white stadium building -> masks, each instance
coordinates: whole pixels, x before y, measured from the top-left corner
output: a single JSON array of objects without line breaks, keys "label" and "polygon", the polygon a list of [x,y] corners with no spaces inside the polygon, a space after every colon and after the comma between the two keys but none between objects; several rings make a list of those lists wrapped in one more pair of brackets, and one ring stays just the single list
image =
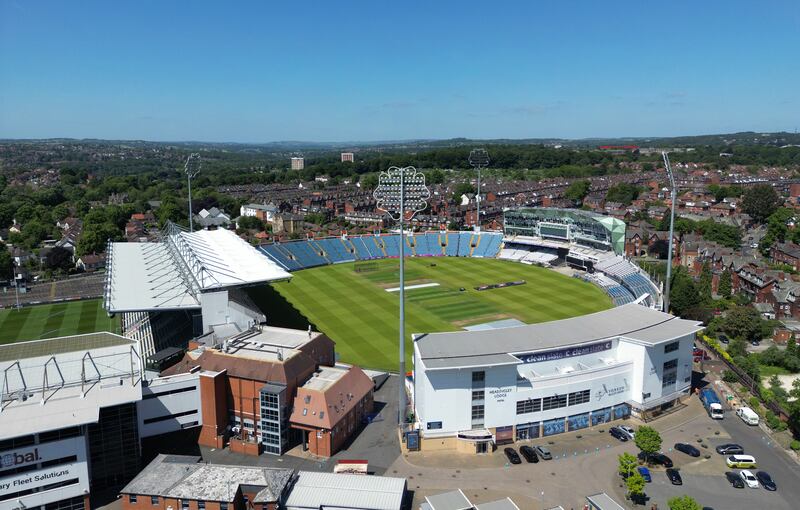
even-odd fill
[{"label": "white stadium building", "polygon": [[501,442],[536,438],[584,428],[630,416],[653,416],[671,407],[690,392],[692,371],[692,346],[696,332],[703,328],[699,323],[682,319],[639,304],[633,303],[604,311],[570,319],[507,328],[414,335],[414,373],[412,393],[416,429],[422,449],[447,448],[480,453]]}]

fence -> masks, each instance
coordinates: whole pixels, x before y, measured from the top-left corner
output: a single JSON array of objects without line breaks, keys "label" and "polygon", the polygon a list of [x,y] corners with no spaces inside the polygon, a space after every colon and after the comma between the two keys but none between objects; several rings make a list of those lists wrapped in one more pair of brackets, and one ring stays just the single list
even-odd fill
[{"label": "fence", "polygon": [[[784,422],[789,422],[789,414],[781,405],[774,401],[765,399],[761,390],[761,385],[739,367],[727,359],[718,352],[716,346],[711,345],[706,339],[707,338],[703,336],[698,339],[707,349],[715,354],[726,366],[730,370],[735,373],[741,384],[749,389],[760,401],[765,407],[771,411]],[[792,430],[796,434],[800,431]]]}]

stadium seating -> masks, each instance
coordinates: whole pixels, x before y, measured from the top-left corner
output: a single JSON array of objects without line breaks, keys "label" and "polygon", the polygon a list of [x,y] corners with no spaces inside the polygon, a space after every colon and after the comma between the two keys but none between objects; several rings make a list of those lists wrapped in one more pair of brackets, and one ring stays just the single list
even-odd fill
[{"label": "stadium seating", "polygon": [[[390,257],[399,257],[400,247],[400,236],[396,234],[387,234],[379,236],[368,235],[343,238],[335,237],[310,240],[301,240],[261,245],[260,250],[283,267],[290,271],[330,264]],[[502,235],[498,233],[486,232],[479,234],[468,232],[453,232],[449,233],[428,232],[414,234],[406,239],[405,256],[435,256],[492,257],[509,258],[501,256]],[[440,244],[443,240],[448,244],[444,247]],[[522,255],[531,253],[521,250]]]},{"label": "stadium seating", "polygon": [[467,232],[461,232],[458,236],[459,240],[458,249],[458,256],[466,257],[470,256],[472,245],[471,247],[471,242],[473,235]]},{"label": "stadium seating", "polygon": [[458,256],[459,233],[446,233],[446,244],[445,254],[448,256]]}]

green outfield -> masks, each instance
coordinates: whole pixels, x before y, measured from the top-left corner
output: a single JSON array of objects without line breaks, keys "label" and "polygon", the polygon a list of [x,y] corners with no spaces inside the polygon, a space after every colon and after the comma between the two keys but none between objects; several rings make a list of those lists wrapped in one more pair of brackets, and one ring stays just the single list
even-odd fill
[{"label": "green outfield", "polygon": [[[432,284],[439,285],[406,290],[406,313],[407,353],[411,353],[410,334],[415,333],[450,331],[469,325],[510,318],[530,323],[561,319],[603,310],[613,306],[610,298],[594,285],[547,269],[494,259],[442,257],[438,258],[408,258],[406,264],[406,286]],[[398,293],[385,290],[398,285],[399,262],[395,259],[378,260],[366,272],[356,272],[352,263],[334,265],[295,272],[290,282],[279,282],[269,288],[254,292],[253,296],[266,312],[268,322],[303,328],[306,320],[334,340],[342,361],[358,364],[364,367],[396,370],[398,328]],[[474,290],[476,286],[506,282],[525,279],[525,285],[480,291]]]},{"label": "green outfield", "polygon": [[8,309],[0,310],[0,344],[70,335],[100,331],[119,332],[119,317],[109,318],[102,306],[101,299],[86,300],[29,306],[19,309]]}]

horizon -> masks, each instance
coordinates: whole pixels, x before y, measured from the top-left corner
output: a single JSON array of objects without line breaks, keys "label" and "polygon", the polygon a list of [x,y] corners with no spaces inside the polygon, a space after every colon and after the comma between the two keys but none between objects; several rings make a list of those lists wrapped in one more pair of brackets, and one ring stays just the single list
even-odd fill
[{"label": "horizon", "polygon": [[110,5],[96,1],[73,5],[50,1],[20,3],[9,0],[0,3],[0,138],[22,140],[55,138],[171,142],[262,144],[292,142],[341,144],[464,138],[474,140],[661,138],[744,132],[793,132],[799,127],[800,107],[795,84],[800,82],[800,67],[791,65],[800,42],[800,4],[786,0],[771,1],[769,9],[742,1],[698,5],[684,0],[667,10],[626,1],[610,12],[605,5],[548,5],[516,3],[493,9],[477,3],[384,5],[366,2],[313,6],[242,4],[227,9],[201,2],[187,8],[148,1]]}]

